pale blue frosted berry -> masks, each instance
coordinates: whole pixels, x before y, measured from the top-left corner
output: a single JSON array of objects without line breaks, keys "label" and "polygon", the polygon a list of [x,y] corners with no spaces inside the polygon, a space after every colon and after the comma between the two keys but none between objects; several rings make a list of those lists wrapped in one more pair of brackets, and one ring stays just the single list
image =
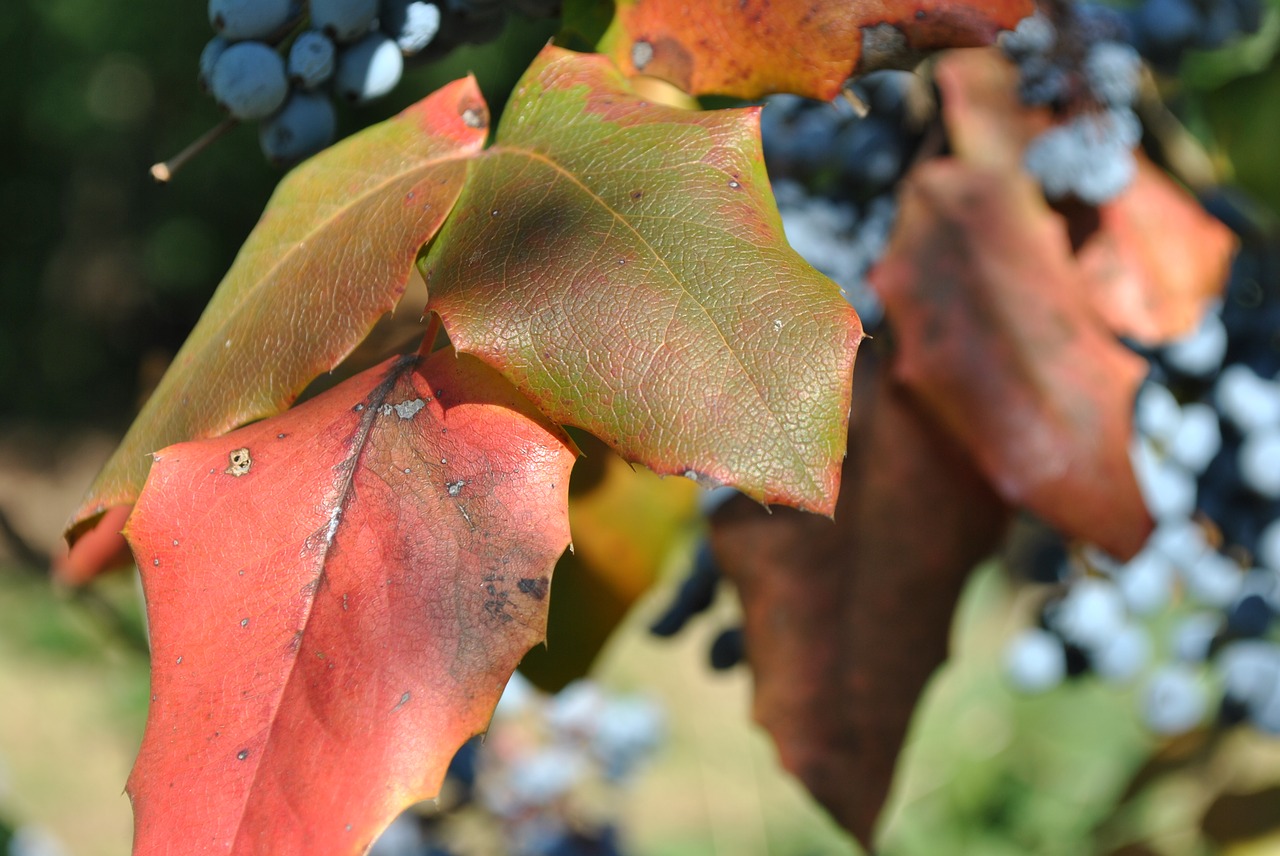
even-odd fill
[{"label": "pale blue frosted berry", "polygon": [[372,33],[341,51],[339,55],[334,80],[335,94],[344,101],[357,104],[364,103],[387,94],[399,83],[403,72],[403,56],[397,43],[383,33]]},{"label": "pale blue frosted berry", "polygon": [[233,44],[224,51],[214,65],[210,81],[211,93],[221,106],[237,119],[244,120],[262,119],[272,114],[283,105],[289,89],[284,61],[273,49],[263,43],[250,41]]},{"label": "pale blue frosted berry", "polygon": [[311,89],[321,85],[332,77],[336,62],[336,49],[331,39],[318,30],[309,30],[300,34],[291,47],[288,55],[287,68],[289,78],[300,87]]}]

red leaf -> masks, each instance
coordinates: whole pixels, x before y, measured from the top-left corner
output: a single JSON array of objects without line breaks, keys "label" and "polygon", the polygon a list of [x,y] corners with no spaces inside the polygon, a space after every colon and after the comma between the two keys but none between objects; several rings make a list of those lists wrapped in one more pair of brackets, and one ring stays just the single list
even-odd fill
[{"label": "red leaf", "polygon": [[913,64],[924,51],[991,44],[1000,29],[1008,29],[1035,10],[1031,0],[747,0],[706,0],[693,6],[683,0],[620,0],[615,18],[600,45],[628,75],[642,73],[666,79],[692,94],[720,94],[752,99],[774,92],[790,92],[824,100],[833,98],[853,72],[891,65]]},{"label": "red leaf", "polygon": [[136,813],[135,854],[360,854],[403,806],[435,794],[456,747],[485,727],[504,685],[522,655],[544,635],[549,575],[569,536],[566,509],[571,443],[497,375],[472,358],[443,351],[430,358],[394,359],[283,415],[216,439],[180,444],[159,452],[127,533],[142,571],[152,635],[153,695],[143,746],[128,785]]},{"label": "red leaf", "polygon": [[918,168],[903,188],[899,230],[872,281],[882,296],[900,349],[894,371],[967,449],[1008,502],[1027,506],[1064,533],[1090,541],[1118,556],[1130,556],[1140,548],[1152,526],[1128,460],[1133,395],[1144,373],[1144,362],[1115,341],[1092,310],[1059,219],[1047,215],[1039,190],[1025,177],[942,159]]},{"label": "red leaf", "polygon": [[75,586],[84,584],[103,571],[130,565],[133,561],[127,543],[121,533],[133,505],[119,505],[108,508],[91,528],[87,529],[75,543],[64,553],[54,557],[52,571],[55,579],[62,583]]},{"label": "red leaf", "polygon": [[921,690],[946,655],[951,612],[970,569],[998,545],[1009,512],[965,455],[876,365],[862,365],[857,375],[855,415],[835,521],[781,509],[770,515],[751,503],[734,499],[713,518],[713,543],[718,560],[737,586],[743,603],[748,657],[755,679],[754,717],[773,734],[783,765],[797,776],[840,823],[867,844],[892,780],[896,759]]}]

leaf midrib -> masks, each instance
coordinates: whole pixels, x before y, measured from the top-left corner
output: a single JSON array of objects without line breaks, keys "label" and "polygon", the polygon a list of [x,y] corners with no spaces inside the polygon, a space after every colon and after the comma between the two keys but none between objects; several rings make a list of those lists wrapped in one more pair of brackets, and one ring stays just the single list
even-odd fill
[{"label": "leaf midrib", "polygon": [[236,853],[248,808],[252,801],[278,721],[281,707],[296,676],[315,605],[321,591],[330,551],[344,525],[349,502],[354,489],[354,482],[380,414],[380,409],[402,378],[418,366],[421,360],[416,354],[399,358],[388,368],[386,375],[362,400],[365,405],[363,415],[355,430],[348,455],[337,462],[335,468],[349,464],[342,475],[335,500],[329,512],[337,515],[336,525],[329,517],[322,525],[335,527],[314,561],[319,571],[314,583],[314,593],[308,600],[306,610],[299,623],[299,642],[266,722],[264,741],[235,824],[230,853]]}]

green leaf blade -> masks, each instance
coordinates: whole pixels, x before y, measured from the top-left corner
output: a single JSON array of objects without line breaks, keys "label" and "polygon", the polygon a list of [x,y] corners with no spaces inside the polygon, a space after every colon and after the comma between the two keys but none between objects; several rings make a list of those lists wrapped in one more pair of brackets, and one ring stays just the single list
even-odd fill
[{"label": "green leaf blade", "polygon": [[663,474],[687,474],[706,484],[730,484],[759,499],[830,513],[837,489],[848,415],[851,374],[862,327],[836,287],[788,248],[759,147],[757,109],[695,113],[646,103],[631,92],[606,60],[548,48],[536,61],[513,95],[494,147],[474,162],[467,186],[423,265],[432,300],[455,344],[499,369],[554,419],[589,430],[632,460]]},{"label": "green leaf blade", "polygon": [[93,484],[68,525],[72,539],[86,530],[106,508],[135,501],[150,469],[150,453],[175,442],[215,436],[285,409],[312,379],[337,365],[367,334],[378,317],[393,309],[404,289],[420,247],[436,233],[464,186],[467,160],[481,150],[487,130],[487,110],[473,78],[450,84],[393,118],[348,139],[299,166],[283,180],[192,333],[120,445]]}]

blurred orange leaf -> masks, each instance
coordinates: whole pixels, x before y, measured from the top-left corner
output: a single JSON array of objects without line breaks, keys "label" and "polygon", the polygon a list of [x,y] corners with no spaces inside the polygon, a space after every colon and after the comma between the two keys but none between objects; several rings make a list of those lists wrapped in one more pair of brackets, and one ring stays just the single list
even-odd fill
[{"label": "blurred orange leaf", "polygon": [[1096,308],[1115,332],[1152,345],[1192,332],[1225,286],[1236,241],[1229,229],[1204,211],[1197,201],[1143,155],[1139,155],[1137,176],[1131,186],[1115,200],[1098,207],[1099,223],[1078,251],[1079,264]]},{"label": "blurred orange leaf", "polygon": [[1152,526],[1128,458],[1133,397],[1145,371],[1145,362],[1119,344],[1100,322],[1088,299],[1061,220],[1048,215],[1037,187],[1026,177],[943,158],[916,169],[903,186],[899,228],[883,261],[873,273],[873,284],[882,295],[898,347],[894,372],[967,450],[1008,503],[1026,506],[1066,534],[1094,543],[1116,556],[1131,556],[1142,546]]},{"label": "blurred orange leaf", "polygon": [[521,672],[543,690],[554,691],[585,675],[614,630],[637,600],[651,587],[676,551],[699,529],[698,489],[691,481],[680,478],[660,478],[644,468],[632,467],[595,438],[585,435],[578,440],[583,452],[574,469],[570,484],[569,515],[574,551],[565,554],[557,565],[545,647],[535,647],[520,664]]},{"label": "blurred orange leaf", "polygon": [[987,0],[983,2],[956,0],[711,0],[693,5],[678,0],[619,0],[615,19],[600,44],[627,75],[642,73],[666,79],[692,94],[718,94],[753,99],[775,92],[789,92],[823,100],[833,99],[851,74],[889,65],[910,66],[925,52],[950,47],[968,47],[992,43],[1000,29],[1010,29],[1035,9],[1031,0]]}]

